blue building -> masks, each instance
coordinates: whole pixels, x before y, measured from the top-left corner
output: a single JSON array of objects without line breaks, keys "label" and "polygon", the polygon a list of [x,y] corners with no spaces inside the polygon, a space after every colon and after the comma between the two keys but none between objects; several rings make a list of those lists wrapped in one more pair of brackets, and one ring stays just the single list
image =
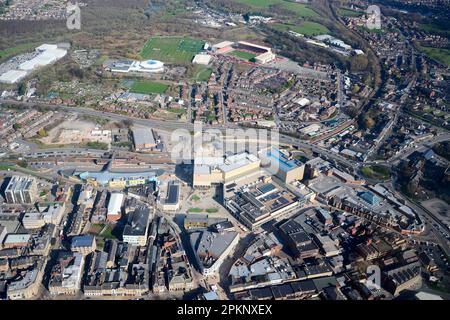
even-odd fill
[{"label": "blue building", "polygon": [[280,179],[284,182],[288,183],[294,180],[302,180],[304,175],[304,170],[305,166],[302,162],[294,159],[290,159],[283,153],[279,149],[271,148],[262,154],[262,159],[270,166],[269,171]]},{"label": "blue building", "polygon": [[371,205],[375,205],[379,203],[380,202],[380,198],[379,198],[375,195],[372,193],[367,191],[360,194],[360,198],[361,198],[365,201]]}]

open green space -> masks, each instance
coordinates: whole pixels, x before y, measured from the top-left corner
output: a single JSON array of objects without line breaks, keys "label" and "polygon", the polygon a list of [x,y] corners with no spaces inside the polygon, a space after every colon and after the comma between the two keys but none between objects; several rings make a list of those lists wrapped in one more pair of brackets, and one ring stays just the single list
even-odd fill
[{"label": "open green space", "polygon": [[450,30],[448,27],[448,25],[439,24],[435,23],[424,23],[419,25],[419,28],[424,31],[434,34],[437,34],[445,36],[450,36]]},{"label": "open green space", "polygon": [[435,60],[440,63],[445,65],[450,66],[450,49],[419,46],[419,50],[420,50],[432,59]]},{"label": "open green space", "polygon": [[113,233],[113,229],[115,229],[111,226],[109,225],[102,231],[104,232],[101,232],[100,236],[107,239],[115,239],[116,237]]},{"label": "open green space", "polygon": [[278,5],[294,13],[300,17],[306,17],[317,16],[317,13],[308,6],[308,5],[291,1],[283,0],[234,0],[234,2],[244,4],[254,8],[267,9],[271,6]]},{"label": "open green space", "polygon": [[213,213],[217,213],[219,210],[216,208],[209,208],[205,210],[206,212],[210,214]]},{"label": "open green space", "polygon": [[3,50],[0,50],[0,59],[8,58],[18,54],[26,52],[35,47],[35,44],[33,43],[28,43],[26,44],[18,45],[14,47],[7,48]]},{"label": "open green space", "polygon": [[88,142],[84,145],[88,148],[93,149],[105,150],[108,150],[108,144],[103,142],[91,141],[92,142]]},{"label": "open green space", "polygon": [[204,41],[189,38],[177,37],[151,37],[145,44],[140,54],[143,59],[150,59],[159,60],[166,63],[177,63],[181,64],[186,63],[190,63],[194,56],[201,51],[204,45]]},{"label": "open green space", "polygon": [[192,207],[188,209],[188,212],[191,213],[198,213],[203,212],[203,209],[196,207]]},{"label": "open green space", "polygon": [[360,16],[364,14],[363,12],[360,12],[346,8],[339,8],[337,11],[339,15],[346,17],[356,17]]},{"label": "open green space", "polygon": [[160,94],[165,93],[169,86],[165,84],[160,83],[151,81],[135,81],[131,87],[130,91],[134,93],[147,94]]},{"label": "open green space", "polygon": [[213,71],[211,68],[208,68],[204,66],[196,66],[194,72],[195,73],[194,77],[195,81],[200,82],[207,82],[209,79]]},{"label": "open green space", "polygon": [[197,195],[193,195],[191,198],[192,201],[199,201],[200,199],[201,198]]},{"label": "open green space", "polygon": [[322,34],[326,34],[330,32],[328,28],[320,24],[315,22],[306,21],[299,24],[300,25],[286,24],[281,24],[279,23],[271,25],[277,30],[282,31],[292,31],[301,34],[309,36],[314,36]]},{"label": "open green space", "polygon": [[257,56],[251,53],[237,50],[235,50],[229,53],[228,54],[236,57],[241,59],[249,61],[255,58]]},{"label": "open green space", "polygon": [[390,176],[389,169],[385,167],[374,165],[376,166],[368,166],[364,167],[361,169],[361,173],[366,177],[372,179],[384,180],[388,180]]}]

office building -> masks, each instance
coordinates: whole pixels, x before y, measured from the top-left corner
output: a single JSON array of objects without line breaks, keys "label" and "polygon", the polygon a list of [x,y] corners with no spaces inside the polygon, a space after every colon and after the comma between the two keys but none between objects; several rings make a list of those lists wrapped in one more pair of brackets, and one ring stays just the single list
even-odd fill
[{"label": "office building", "polygon": [[24,176],[13,176],[9,182],[5,190],[5,195],[7,203],[16,204],[33,204],[37,196],[37,184],[35,178]]},{"label": "office building", "polygon": [[132,245],[141,246],[145,246],[147,242],[150,213],[150,209],[142,207],[137,209],[129,214],[128,220],[126,225],[123,231],[123,241]]},{"label": "office building", "polygon": [[302,180],[304,176],[305,166],[301,161],[290,159],[286,153],[278,149],[272,148],[261,152],[261,157],[263,166],[267,166],[269,172],[277,177],[282,181],[286,183],[292,182],[294,180]]}]

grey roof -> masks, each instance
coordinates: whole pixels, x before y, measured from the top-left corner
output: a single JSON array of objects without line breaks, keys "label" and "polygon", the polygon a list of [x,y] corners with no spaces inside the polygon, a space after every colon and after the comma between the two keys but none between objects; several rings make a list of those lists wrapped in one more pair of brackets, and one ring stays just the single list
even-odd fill
[{"label": "grey roof", "polygon": [[123,233],[124,236],[136,236],[145,235],[147,230],[150,213],[150,210],[147,208],[139,208],[130,214],[127,225],[125,227]]},{"label": "grey roof", "polygon": [[156,144],[154,137],[154,135],[152,129],[148,128],[143,128],[135,127],[132,129],[134,141],[136,145],[145,144]]},{"label": "grey roof", "polygon": [[208,231],[199,231],[190,234],[191,243],[193,247],[199,256],[204,256],[206,255],[211,256],[216,259],[220,257],[223,253],[229,246],[238,234],[237,232],[226,232],[221,234]]}]

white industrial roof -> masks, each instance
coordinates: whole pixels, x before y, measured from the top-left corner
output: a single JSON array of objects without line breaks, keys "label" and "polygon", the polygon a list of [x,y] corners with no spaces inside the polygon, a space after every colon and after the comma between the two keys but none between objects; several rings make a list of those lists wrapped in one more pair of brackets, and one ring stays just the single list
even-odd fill
[{"label": "white industrial roof", "polygon": [[10,70],[5,73],[3,73],[0,77],[0,82],[6,83],[10,83],[11,84],[17,82],[23,78],[27,75],[27,72],[26,71],[18,70]]},{"label": "white industrial roof", "polygon": [[108,204],[108,209],[107,214],[110,215],[116,215],[120,213],[121,212],[121,208],[124,197],[124,194],[120,193],[112,193]]},{"label": "white industrial roof", "polygon": [[196,54],[194,58],[192,62],[192,63],[197,64],[208,65],[210,62],[212,58],[213,57],[207,54]]},{"label": "white industrial roof", "polygon": [[218,43],[214,45],[213,46],[214,49],[220,49],[225,47],[230,46],[234,44],[234,42],[228,41],[224,41],[219,43]]},{"label": "white industrial roof", "polygon": [[19,69],[27,71],[29,71],[37,67],[44,66],[52,63],[63,57],[67,54],[67,51],[62,49],[49,49],[45,51],[44,51],[40,54],[34,58],[23,63],[19,65]]},{"label": "white industrial roof", "polygon": [[8,234],[4,242],[4,244],[17,243],[26,243],[30,240],[31,236],[30,234]]}]

